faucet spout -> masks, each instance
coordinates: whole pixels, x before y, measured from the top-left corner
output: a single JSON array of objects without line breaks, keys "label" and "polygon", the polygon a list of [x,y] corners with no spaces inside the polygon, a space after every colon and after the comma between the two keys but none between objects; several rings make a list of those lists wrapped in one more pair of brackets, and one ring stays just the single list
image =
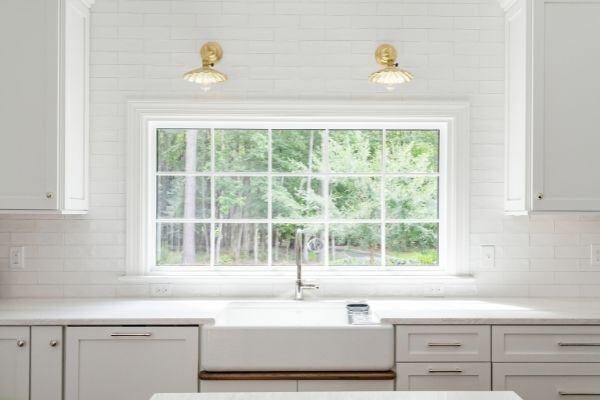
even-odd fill
[{"label": "faucet spout", "polygon": [[304,300],[303,291],[306,289],[319,289],[319,285],[304,283],[302,279],[302,267],[303,245],[303,233],[302,229],[297,229],[295,237],[295,244],[296,266],[297,267],[296,271],[295,294],[295,300]]}]

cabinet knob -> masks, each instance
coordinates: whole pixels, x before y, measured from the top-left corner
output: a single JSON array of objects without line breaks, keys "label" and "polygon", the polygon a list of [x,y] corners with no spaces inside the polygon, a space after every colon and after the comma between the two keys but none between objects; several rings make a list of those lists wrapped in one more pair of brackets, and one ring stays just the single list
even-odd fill
[{"label": "cabinet knob", "polygon": [[54,197],[54,193],[50,192],[47,192],[46,194],[46,198],[48,199],[52,199]]},{"label": "cabinet knob", "polygon": [[26,343],[24,340],[18,340],[17,342],[17,346],[20,347],[24,347]]},{"label": "cabinet knob", "polygon": [[56,340],[51,340],[49,343],[51,347],[56,347],[58,345],[58,341]]},{"label": "cabinet knob", "polygon": [[541,192],[537,194],[537,199],[542,200],[544,196],[543,193],[541,193]]}]

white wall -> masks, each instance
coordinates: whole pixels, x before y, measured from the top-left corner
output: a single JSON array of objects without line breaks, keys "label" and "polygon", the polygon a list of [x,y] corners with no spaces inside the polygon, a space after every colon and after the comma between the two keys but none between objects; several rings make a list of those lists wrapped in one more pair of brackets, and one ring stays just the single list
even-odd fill
[{"label": "white wall", "polygon": [[[390,96],[456,98],[472,102],[472,265],[478,266],[480,244],[496,245],[497,267],[491,271],[477,271],[478,295],[529,296],[600,296],[600,269],[589,268],[589,243],[600,242],[600,217],[566,216],[504,217],[502,212],[504,49],[503,13],[495,0],[271,0],[267,1],[147,0],[97,0],[92,12],[91,211],[87,217],[0,216],[0,296],[96,296],[149,295],[149,285],[124,284],[116,279],[124,270],[124,155],[125,101],[131,98],[204,98],[198,87],[179,79],[182,73],[200,64],[196,51],[205,40],[219,40],[226,53],[218,68],[230,76],[230,81],[208,96],[289,97],[318,97],[389,96],[367,83],[366,76],[377,68],[372,55],[377,44],[386,40],[397,45],[401,65],[414,73],[417,79]],[[190,284],[174,287],[174,294],[231,295],[234,286]],[[26,270],[18,272],[8,271],[8,246],[26,245]],[[366,293],[420,294],[421,287],[412,285],[397,286],[385,284]],[[264,284],[252,286],[246,293],[282,294],[280,288]],[[468,287],[449,287],[448,294],[474,294]],[[339,285],[328,284],[322,290],[331,294],[343,291]]]}]

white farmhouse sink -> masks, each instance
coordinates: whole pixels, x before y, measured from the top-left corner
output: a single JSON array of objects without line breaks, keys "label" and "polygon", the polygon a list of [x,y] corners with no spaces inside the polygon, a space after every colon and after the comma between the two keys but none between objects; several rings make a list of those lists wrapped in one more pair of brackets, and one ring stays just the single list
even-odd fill
[{"label": "white farmhouse sink", "polygon": [[265,301],[263,302],[235,302],[228,305],[217,317],[213,325],[204,325],[202,329],[201,368],[207,371],[379,371],[388,370],[393,367],[393,326],[377,323],[370,325],[349,325],[344,302],[323,302]]}]

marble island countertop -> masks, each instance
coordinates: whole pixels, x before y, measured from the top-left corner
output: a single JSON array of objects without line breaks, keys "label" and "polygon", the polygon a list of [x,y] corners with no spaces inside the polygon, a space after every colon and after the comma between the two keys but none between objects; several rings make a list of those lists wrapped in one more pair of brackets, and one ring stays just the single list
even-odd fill
[{"label": "marble island countertop", "polygon": [[[600,299],[577,299],[469,298],[465,299],[445,298],[402,298],[400,299],[378,299],[370,300],[371,307],[384,323],[399,324],[540,324],[600,325]],[[213,322],[217,314],[228,304],[233,301],[243,301],[243,299],[225,299],[221,300],[209,299],[0,299],[0,325],[184,325],[199,325]],[[281,302],[282,300],[261,300],[254,299],[250,301]],[[322,300],[326,301],[344,301],[342,300]]]},{"label": "marble island countertop", "polygon": [[211,393],[177,394],[156,394],[150,400],[523,400],[513,392],[502,391],[496,392],[453,392],[449,391],[427,392],[317,392],[275,393]]}]

